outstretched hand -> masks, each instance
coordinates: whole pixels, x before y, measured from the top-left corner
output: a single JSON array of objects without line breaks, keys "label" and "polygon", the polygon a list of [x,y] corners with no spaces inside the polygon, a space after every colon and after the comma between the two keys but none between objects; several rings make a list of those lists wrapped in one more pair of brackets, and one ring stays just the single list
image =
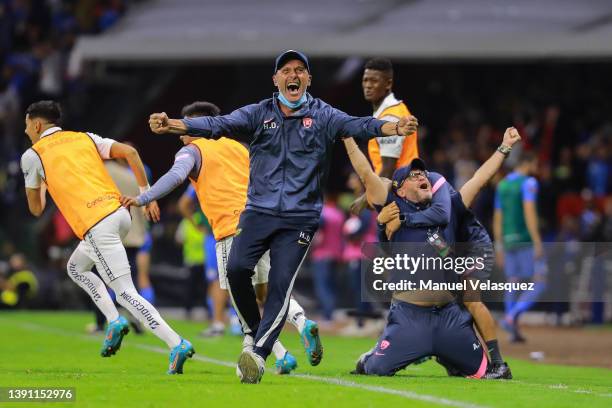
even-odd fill
[{"label": "outstretched hand", "polygon": [[406,136],[411,134],[417,131],[418,125],[418,119],[414,116],[403,116],[397,123],[398,135],[402,136]]}]

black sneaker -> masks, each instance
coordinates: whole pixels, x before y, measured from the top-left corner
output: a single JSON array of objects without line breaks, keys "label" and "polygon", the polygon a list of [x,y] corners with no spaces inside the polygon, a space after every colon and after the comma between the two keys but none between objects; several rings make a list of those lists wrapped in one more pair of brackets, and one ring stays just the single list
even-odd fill
[{"label": "black sneaker", "polygon": [[359,358],[356,364],[356,368],[352,371],[351,370],[350,374],[357,375],[364,375],[366,374],[365,367],[365,361],[368,356],[372,354],[373,350],[373,349],[367,352],[363,353]]},{"label": "black sneaker", "polygon": [[486,372],[483,377],[483,379],[513,379],[512,374],[510,369],[507,363],[504,362],[500,364],[490,364]]}]

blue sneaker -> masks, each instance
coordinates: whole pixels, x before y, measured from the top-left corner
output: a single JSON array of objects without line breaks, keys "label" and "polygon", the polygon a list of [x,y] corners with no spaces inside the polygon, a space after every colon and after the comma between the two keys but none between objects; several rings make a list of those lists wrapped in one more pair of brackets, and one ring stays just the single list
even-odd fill
[{"label": "blue sneaker", "polygon": [[297,368],[297,361],[294,356],[287,351],[282,359],[277,359],[275,363],[276,370],[277,374],[288,374]]},{"label": "blue sneaker", "polygon": [[128,334],[129,330],[129,323],[125,317],[119,316],[116,320],[109,322],[106,330],[105,337],[103,345],[101,352],[101,357],[109,357],[115,354],[120,348],[122,341],[123,337]]},{"label": "blue sneaker", "polygon": [[323,349],[319,335],[319,331],[318,326],[315,321],[310,320],[306,320],[305,325],[301,333],[301,341],[307,355],[309,362],[313,367],[319,364],[322,358],[323,354]]},{"label": "blue sneaker", "polygon": [[195,353],[195,351],[191,343],[187,340],[181,338],[181,343],[177,346],[172,349],[169,358],[170,365],[167,374],[183,374],[183,366],[187,358],[191,358]]}]

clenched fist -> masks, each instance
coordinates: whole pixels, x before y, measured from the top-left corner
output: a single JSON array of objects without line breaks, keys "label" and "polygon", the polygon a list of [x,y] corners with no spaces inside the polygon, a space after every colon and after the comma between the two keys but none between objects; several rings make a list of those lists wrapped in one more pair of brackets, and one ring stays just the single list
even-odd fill
[{"label": "clenched fist", "polygon": [[149,124],[151,131],[157,134],[169,133],[169,119],[166,113],[162,112],[163,113],[154,113],[150,115],[149,120]]}]

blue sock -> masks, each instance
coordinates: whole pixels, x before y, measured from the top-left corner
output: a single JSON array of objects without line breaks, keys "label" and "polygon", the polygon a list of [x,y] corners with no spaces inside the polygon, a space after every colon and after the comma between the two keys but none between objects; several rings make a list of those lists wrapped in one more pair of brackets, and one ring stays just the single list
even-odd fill
[{"label": "blue sock", "polygon": [[149,287],[141,288],[139,291],[140,295],[146,300],[153,305],[155,304],[155,294],[154,290],[152,286],[147,286]]},{"label": "blue sock", "polygon": [[520,314],[530,309],[537,301],[546,288],[546,284],[543,282],[534,282],[534,290],[530,291],[523,291],[520,296],[518,300],[512,308],[508,314],[514,319]]}]

